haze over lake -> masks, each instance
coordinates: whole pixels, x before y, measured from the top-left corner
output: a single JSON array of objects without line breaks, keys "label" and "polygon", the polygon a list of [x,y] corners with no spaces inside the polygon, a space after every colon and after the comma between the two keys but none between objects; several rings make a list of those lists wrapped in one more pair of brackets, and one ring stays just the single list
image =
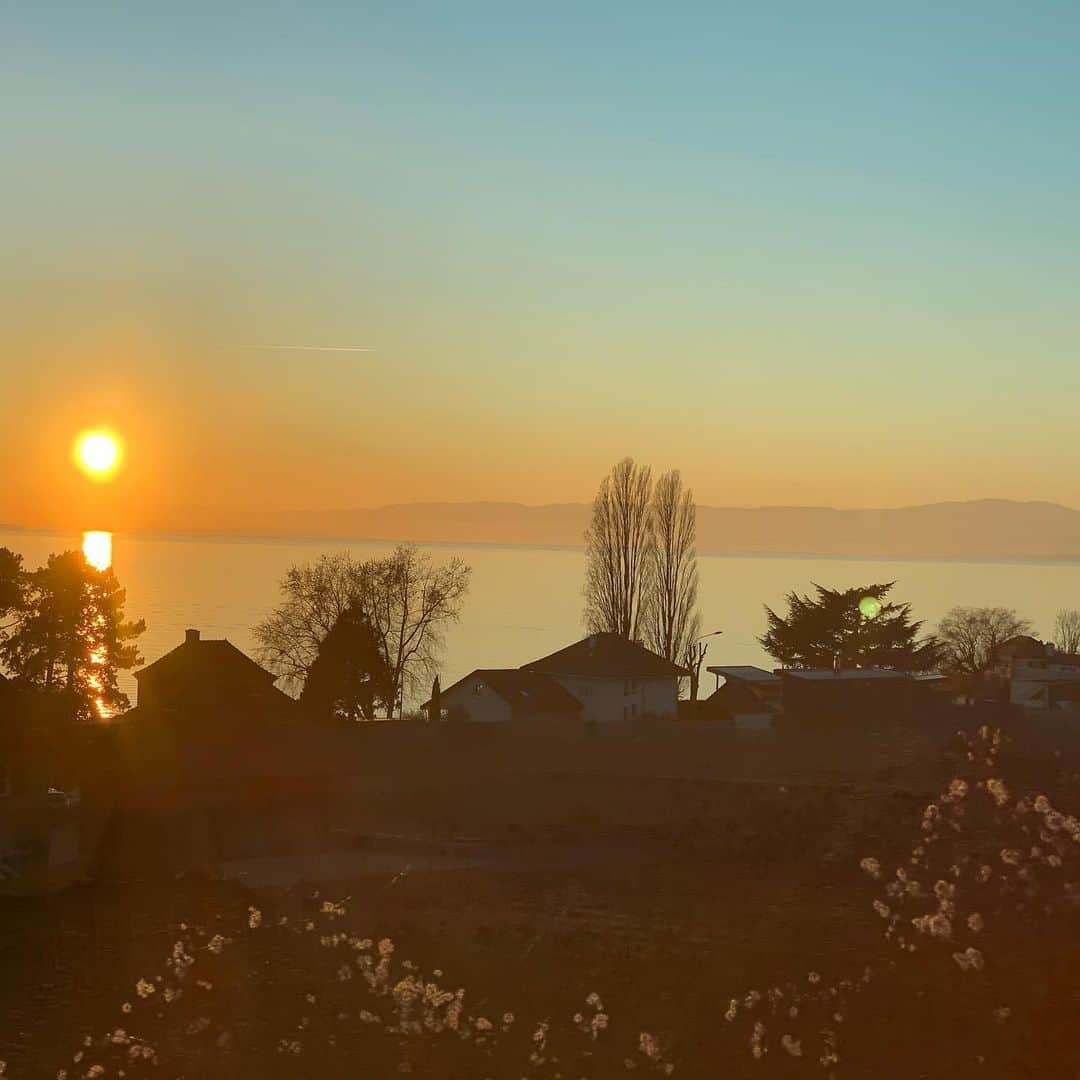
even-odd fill
[{"label": "haze over lake", "polygon": [[[962,562],[774,556],[701,555],[699,603],[705,630],[723,629],[723,636],[711,641],[706,663],[774,665],[754,639],[765,630],[762,605],[780,606],[787,591],[809,589],[812,582],[838,587],[896,580],[895,597],[912,604],[914,615],[931,627],[953,605],[998,605],[1012,608],[1032,621],[1036,634],[1048,635],[1059,608],[1080,606],[1080,563]],[[146,618],[148,628],[139,645],[148,663],[179,643],[186,627],[198,627],[206,637],[227,637],[245,651],[254,651],[251,627],[277,603],[279,581],[291,564],[312,560],[323,552],[349,550],[361,559],[385,553],[394,546],[387,542],[129,535],[117,534],[113,540],[113,565],[128,594],[128,616]],[[429,544],[438,562],[458,554],[473,567],[472,585],[460,624],[450,628],[441,676],[444,687],[474,668],[519,666],[583,636],[581,590],[585,558],[581,549]],[[42,564],[49,553],[82,545],[80,534],[0,531],[0,544],[22,553],[29,568]],[[122,682],[134,701],[134,680],[128,675]],[[712,677],[702,677],[702,694],[712,690]]]}]

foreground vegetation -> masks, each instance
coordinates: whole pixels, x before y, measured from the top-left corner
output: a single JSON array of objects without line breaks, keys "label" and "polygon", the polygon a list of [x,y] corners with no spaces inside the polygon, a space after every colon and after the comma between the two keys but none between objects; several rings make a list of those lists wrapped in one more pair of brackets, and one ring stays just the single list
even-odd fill
[{"label": "foreground vegetation", "polygon": [[[178,910],[156,966],[146,956],[110,1005],[97,1010],[90,1029],[50,1031],[48,1056],[41,1046],[13,1075],[227,1075],[334,1076],[368,1065],[379,1075],[402,1073],[436,1077],[611,1076],[640,1071],[693,1076],[815,1073],[856,1076],[1075,1075],[1078,1054],[1072,1034],[1080,823],[1069,802],[1077,780],[1072,753],[1012,743],[1001,729],[986,725],[958,737],[950,752],[951,769],[936,796],[876,835],[834,872],[841,889],[819,900],[840,915],[818,939],[781,947],[754,979],[736,967],[701,969],[703,948],[657,947],[629,966],[614,957],[585,969],[568,964],[558,941],[542,938],[522,972],[551,984],[544,998],[514,984],[513,972],[477,972],[440,937],[437,918],[422,930],[387,933],[364,895],[259,896],[207,882],[209,902]],[[755,860],[753,840],[719,872],[724,879],[769,878],[777,903],[819,910],[796,889],[795,858],[769,843]],[[714,895],[734,939],[760,936],[763,924],[737,902],[738,887]],[[686,892],[680,876],[695,870],[671,863],[649,888]],[[808,844],[797,817],[786,819],[793,852]],[[506,964],[521,963],[522,952],[495,941],[492,952]],[[394,881],[362,887],[378,891],[400,887]]]}]

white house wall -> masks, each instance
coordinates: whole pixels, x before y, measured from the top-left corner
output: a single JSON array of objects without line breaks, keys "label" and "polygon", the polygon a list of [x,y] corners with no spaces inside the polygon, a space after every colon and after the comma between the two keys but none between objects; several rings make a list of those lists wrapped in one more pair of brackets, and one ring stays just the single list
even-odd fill
[{"label": "white house wall", "polygon": [[488,723],[506,723],[512,719],[512,712],[508,703],[478,678],[473,678],[460,686],[450,689],[441,695],[441,706],[447,713],[455,709],[461,709],[469,722]]},{"label": "white house wall", "polygon": [[583,719],[586,723],[607,724],[630,721],[648,716],[670,719],[677,710],[678,684],[676,678],[622,679],[552,674],[548,675],[581,702],[584,708]]}]

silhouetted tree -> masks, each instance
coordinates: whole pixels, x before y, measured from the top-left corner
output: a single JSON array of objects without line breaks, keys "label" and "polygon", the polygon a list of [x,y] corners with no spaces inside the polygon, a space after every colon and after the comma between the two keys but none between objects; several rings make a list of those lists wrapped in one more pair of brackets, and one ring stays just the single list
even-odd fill
[{"label": "silhouetted tree", "polygon": [[652,566],[652,535],[650,505],[652,491],[651,468],[637,465],[628,457],[618,463],[603,481],[593,503],[591,522],[585,533],[586,551],[586,571],[584,620],[589,631],[615,633],[633,641],[639,638],[646,624]]},{"label": "silhouetted tree", "polygon": [[693,703],[692,707],[696,709],[700,679],[700,671],[708,650],[708,642],[697,640],[693,640],[688,643],[683,655],[682,665],[690,671],[690,680],[688,700]]},{"label": "silhouetted tree", "polygon": [[322,555],[312,563],[290,567],[279,586],[282,598],[278,607],[253,629],[262,662],[280,677],[282,688],[295,695],[299,695],[324,638],[351,607],[366,610],[366,603],[372,588],[372,563],[355,560],[348,552]]},{"label": "silhouetted tree", "polygon": [[1080,610],[1074,609],[1063,609],[1057,613],[1055,620],[1053,640],[1054,645],[1061,653],[1074,654],[1080,653]]},{"label": "silhouetted tree", "polygon": [[650,649],[674,663],[681,663],[700,630],[700,617],[696,610],[698,579],[696,556],[696,509],[691,491],[683,488],[680,472],[675,470],[662,475],[655,485],[650,506],[651,546],[652,567],[648,577],[649,598],[645,605],[644,642]]},{"label": "silhouetted tree", "polygon": [[951,609],[942,619],[937,630],[937,638],[941,645],[941,662],[945,670],[952,674],[978,675],[984,671],[995,648],[1012,637],[1030,633],[1032,627],[1028,621],[1018,616],[1014,610],[1000,607],[970,607],[958,606]]},{"label": "silhouetted tree", "polygon": [[[827,668],[835,665],[920,671],[933,669],[938,659],[938,646],[933,638],[917,640],[923,623],[910,621],[910,605],[888,602],[886,598],[895,582],[838,590],[828,589],[815,584],[816,598],[790,592],[786,598],[789,610],[785,618],[766,607],[769,630],[758,640],[764,649],[784,666],[800,668]],[[875,616],[869,617],[860,609],[860,602],[871,599],[881,606]]]},{"label": "silhouetted tree", "polygon": [[414,544],[398,545],[389,557],[376,561],[373,590],[366,610],[382,643],[390,674],[392,697],[403,708],[405,694],[417,694],[425,678],[433,675],[445,644],[445,626],[458,621],[470,581],[471,568],[456,556],[444,565],[435,565],[429,553],[420,551]]},{"label": "silhouetted tree", "polygon": [[472,571],[459,557],[437,567],[428,554],[411,545],[401,545],[389,556],[363,561],[354,560],[349,554],[325,555],[309,565],[291,567],[281,584],[282,603],[254,629],[261,661],[282,678],[284,687],[295,694],[302,688],[327,634],[350,607],[364,614],[379,643],[388,674],[385,700],[388,711],[408,693],[419,691],[424,679],[433,673],[444,646],[446,625],[459,619]]},{"label": "silhouetted tree", "polygon": [[375,717],[377,704],[386,704],[389,698],[389,672],[379,639],[366,615],[356,607],[348,607],[320,643],[316,656],[308,673],[300,699],[302,705],[313,716],[345,721],[370,720]]},{"label": "silhouetted tree", "polygon": [[0,547],[0,637],[4,636],[13,627],[24,602],[24,576],[22,568],[22,556],[5,547]]},{"label": "silhouetted tree", "polygon": [[128,706],[128,698],[117,686],[118,671],[130,669],[141,661],[135,640],[145,629],[145,622],[124,620],[125,591],[119,584],[112,568],[100,570],[90,566],[78,550],[49,556],[46,566],[24,575],[24,599],[14,627],[1,648],[5,665],[17,680],[53,691],[67,692],[78,704],[78,711],[83,717],[107,716]]},{"label": "silhouetted tree", "polygon": [[441,687],[439,675],[437,673],[433,680],[430,700],[428,717],[430,721],[437,722],[441,721]]}]

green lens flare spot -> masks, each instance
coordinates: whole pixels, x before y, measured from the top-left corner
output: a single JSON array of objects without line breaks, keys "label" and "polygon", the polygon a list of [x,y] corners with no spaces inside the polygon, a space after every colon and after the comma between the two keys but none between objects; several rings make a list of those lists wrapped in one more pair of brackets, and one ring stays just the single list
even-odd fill
[{"label": "green lens flare spot", "polygon": [[859,609],[860,613],[864,618],[873,619],[877,617],[881,612],[882,608],[882,604],[880,600],[873,596],[865,596],[859,600]]}]

